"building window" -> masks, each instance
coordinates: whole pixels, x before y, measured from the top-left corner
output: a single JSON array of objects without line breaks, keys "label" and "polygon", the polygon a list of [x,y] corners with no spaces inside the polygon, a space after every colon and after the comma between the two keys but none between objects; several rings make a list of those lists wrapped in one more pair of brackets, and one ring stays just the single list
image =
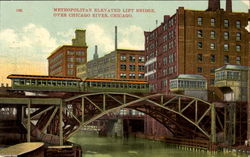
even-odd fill
[{"label": "building window", "polygon": [[77,56],[83,56],[84,55],[84,51],[77,51],[75,52]]},{"label": "building window", "polygon": [[135,65],[129,65],[130,71],[135,71]]},{"label": "building window", "polygon": [[228,32],[224,32],[224,40],[228,40],[229,38],[229,33]]},{"label": "building window", "polygon": [[215,68],[214,67],[210,69],[210,73],[215,73]]},{"label": "building window", "polygon": [[216,59],[215,55],[213,54],[211,54],[210,57],[210,61],[211,63],[215,63]]},{"label": "building window", "polygon": [[68,55],[74,55],[76,53],[73,51],[69,51],[68,49],[67,54]]},{"label": "building window", "polygon": [[135,73],[130,73],[129,76],[130,79],[135,79]]},{"label": "building window", "polygon": [[236,22],[236,28],[240,28],[239,29],[241,28],[241,23],[238,19]]},{"label": "building window", "polygon": [[197,36],[198,38],[202,38],[203,37],[203,33],[202,30],[197,30]]},{"label": "building window", "polygon": [[167,57],[164,57],[163,60],[163,65],[166,65],[167,63]]},{"label": "building window", "polygon": [[213,18],[211,18],[211,26],[215,26],[215,19]]},{"label": "building window", "polygon": [[238,32],[236,34],[236,41],[240,41],[241,39],[241,34],[242,33]]},{"label": "building window", "polygon": [[215,83],[215,79],[213,78],[211,79],[210,80],[210,85],[214,85]]},{"label": "building window", "polygon": [[202,42],[198,42],[197,45],[199,50],[200,49],[202,48]]},{"label": "building window", "polygon": [[68,57],[67,60],[69,62],[74,62],[74,58],[72,57]]},{"label": "building window", "polygon": [[74,64],[68,64],[67,67],[70,68],[74,68]]},{"label": "building window", "polygon": [[203,57],[202,54],[197,54],[197,59],[200,63],[201,62],[203,61]]},{"label": "building window", "polygon": [[72,69],[68,69],[67,74],[69,75],[73,75],[74,74],[74,70]]},{"label": "building window", "polygon": [[226,19],[224,21],[224,27],[229,27],[229,21],[230,20]]},{"label": "building window", "polygon": [[120,56],[120,60],[122,61],[126,61],[126,56]]},{"label": "building window", "polygon": [[144,56],[139,56],[138,61],[140,62],[144,62],[145,61]]},{"label": "building window", "polygon": [[121,64],[120,67],[121,70],[126,70],[126,65],[125,64]]},{"label": "building window", "polygon": [[238,56],[236,58],[236,64],[241,64],[241,58],[242,57]]},{"label": "building window", "polygon": [[210,34],[211,39],[215,39],[215,31],[211,31]]},{"label": "building window", "polygon": [[144,79],[144,74],[140,73],[138,75],[139,80],[140,79]]},{"label": "building window", "polygon": [[202,17],[198,17],[197,21],[198,19],[197,23],[198,25],[202,25]]},{"label": "building window", "polygon": [[135,62],[135,56],[129,56],[130,60],[130,62]]},{"label": "building window", "polygon": [[126,78],[126,74],[125,73],[121,73],[120,76],[120,78]]},{"label": "building window", "polygon": [[213,50],[215,50],[216,46],[215,48],[215,43],[211,43],[210,45],[210,49]]},{"label": "building window", "polygon": [[229,51],[229,45],[228,44],[224,44],[224,51]]},{"label": "building window", "polygon": [[84,61],[83,58],[76,58],[76,62],[78,62],[82,63]]},{"label": "building window", "polygon": [[201,67],[197,67],[197,71],[198,73],[202,73],[203,72],[203,68]]},{"label": "building window", "polygon": [[138,70],[140,71],[144,71],[144,65],[138,65]]},{"label": "building window", "polygon": [[241,51],[241,45],[236,45],[236,51],[239,52]]},{"label": "building window", "polygon": [[224,57],[224,64],[229,64],[229,57],[230,56],[226,55]]}]

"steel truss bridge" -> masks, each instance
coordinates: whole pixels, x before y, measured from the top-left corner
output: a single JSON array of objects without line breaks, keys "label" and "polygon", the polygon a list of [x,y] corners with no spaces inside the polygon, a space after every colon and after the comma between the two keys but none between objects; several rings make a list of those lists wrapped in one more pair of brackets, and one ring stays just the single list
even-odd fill
[{"label": "steel truss bridge", "polygon": [[[197,98],[181,95],[152,94],[142,95],[138,95],[126,93],[104,92],[98,93],[89,93],[72,95],[53,98],[29,97],[0,97],[0,104],[2,115],[10,116],[14,114],[16,118],[28,132],[25,132],[28,142],[32,137],[49,143],[61,145],[79,130],[81,126],[85,126],[106,114],[111,112],[118,111],[122,108],[127,108],[139,111],[151,116],[166,127],[175,137],[185,138],[206,139],[213,143],[216,143],[216,134],[220,133],[224,131],[223,122],[216,111],[215,105]],[[16,112],[9,112],[10,108],[15,108]]]}]

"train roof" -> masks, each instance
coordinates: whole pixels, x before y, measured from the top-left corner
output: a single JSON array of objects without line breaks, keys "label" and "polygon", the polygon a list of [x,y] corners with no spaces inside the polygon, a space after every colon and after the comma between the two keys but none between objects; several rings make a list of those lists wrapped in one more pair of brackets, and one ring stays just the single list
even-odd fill
[{"label": "train roof", "polygon": [[21,79],[35,79],[50,80],[60,80],[75,81],[81,81],[81,79],[76,77],[64,77],[56,76],[40,75],[28,75],[16,74],[12,74],[10,75],[6,78],[11,79],[16,79],[14,78]]},{"label": "train roof", "polygon": [[148,83],[148,82],[143,80],[137,79],[132,80],[130,79],[117,79],[113,78],[115,79],[105,78],[87,78],[83,81],[95,82],[93,81],[100,82],[121,82],[125,83],[123,82],[132,83]]}]

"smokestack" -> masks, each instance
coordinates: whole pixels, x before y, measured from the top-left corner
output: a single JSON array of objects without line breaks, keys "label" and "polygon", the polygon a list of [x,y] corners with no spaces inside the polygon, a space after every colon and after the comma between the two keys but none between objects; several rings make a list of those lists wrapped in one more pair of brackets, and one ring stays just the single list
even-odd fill
[{"label": "smokestack", "polygon": [[226,0],[226,11],[228,12],[232,12],[232,0]]},{"label": "smokestack", "polygon": [[117,50],[117,26],[115,26],[115,50]]},{"label": "smokestack", "polygon": [[98,52],[98,48],[96,44],[95,47],[95,52],[93,56],[93,59],[98,59],[99,57]]},{"label": "smokestack", "polygon": [[215,11],[220,9],[220,0],[208,0],[208,9],[206,10],[211,11]]}]

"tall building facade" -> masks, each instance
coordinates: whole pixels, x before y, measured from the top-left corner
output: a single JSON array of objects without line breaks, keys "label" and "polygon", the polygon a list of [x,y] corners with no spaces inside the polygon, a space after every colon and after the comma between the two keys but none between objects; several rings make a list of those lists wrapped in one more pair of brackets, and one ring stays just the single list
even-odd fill
[{"label": "tall building facade", "polygon": [[145,66],[145,75],[152,88],[151,88],[153,92],[169,92],[169,80],[174,78],[181,74],[199,74],[204,76],[208,82],[208,89],[211,95],[215,91],[214,84],[214,70],[226,64],[248,65],[249,44],[248,43],[249,39],[247,30],[245,29],[248,24],[248,13],[240,12],[232,12],[231,6],[231,1],[227,0],[227,10],[220,9],[219,0],[209,0],[209,8],[205,11],[187,10],[182,7],[179,7],[173,16],[164,16],[164,21],[156,28],[150,32],[145,32],[145,55],[146,61]]},{"label": "tall building facade", "polygon": [[75,31],[75,39],[72,39],[72,45],[64,45],[59,47],[51,53],[51,55],[47,58],[48,60],[48,71],[50,76],[55,76],[72,77],[76,77],[77,71],[77,66],[79,65],[83,65],[87,63],[87,46],[85,38],[85,30],[79,30],[79,29]]},{"label": "tall building facade", "polygon": [[144,51],[142,50],[119,49],[118,49],[116,49],[116,50],[100,58],[96,57],[92,60],[87,63],[87,77],[92,78],[107,78],[126,79],[144,79],[144,65],[145,61],[144,56]]}]

